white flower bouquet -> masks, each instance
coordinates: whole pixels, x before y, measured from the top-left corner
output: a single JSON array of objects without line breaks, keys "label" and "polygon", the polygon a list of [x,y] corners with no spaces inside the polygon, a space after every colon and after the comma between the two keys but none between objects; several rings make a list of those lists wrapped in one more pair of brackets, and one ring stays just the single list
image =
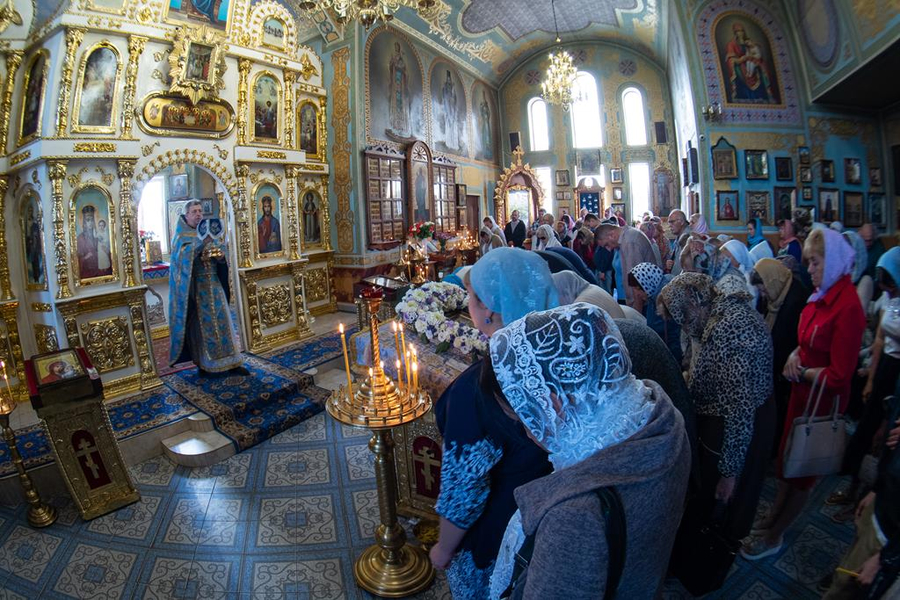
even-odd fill
[{"label": "white flower bouquet", "polygon": [[488,347],[488,338],[474,328],[447,317],[447,313],[466,309],[468,302],[468,294],[464,289],[452,284],[440,282],[429,282],[418,288],[408,291],[395,309],[398,316],[409,330],[415,331],[423,339],[436,344],[436,353],[442,353],[453,347],[463,354],[470,354],[474,351],[485,353]]}]

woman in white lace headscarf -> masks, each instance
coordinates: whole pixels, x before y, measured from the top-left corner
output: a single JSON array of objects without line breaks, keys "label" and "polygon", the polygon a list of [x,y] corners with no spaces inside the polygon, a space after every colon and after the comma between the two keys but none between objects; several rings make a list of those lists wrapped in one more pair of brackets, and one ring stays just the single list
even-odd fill
[{"label": "woman in white lace headscarf", "polygon": [[526,536],[534,535],[534,549],[524,590],[524,598],[602,598],[605,592],[608,563],[604,521],[596,491],[601,488],[612,488],[624,506],[626,535],[625,566],[616,592],[619,598],[655,598],[664,578],[678,519],[671,517],[681,512],[690,465],[690,451],[682,417],[656,382],[637,380],[631,373],[630,359],[618,328],[605,312],[584,302],[530,314],[497,332],[490,341],[490,358],[501,393],[496,399],[519,419],[535,442],[549,452],[554,473],[519,487],[515,495],[519,509],[507,529],[492,579],[491,598],[497,598],[510,582],[513,555]]},{"label": "woman in white lace headscarf", "polygon": [[542,224],[537,231],[535,237],[537,244],[533,249],[539,251],[544,250],[547,248],[561,246],[552,227],[547,224]]},{"label": "woman in white lace headscarf", "polygon": [[488,228],[492,233],[498,236],[501,240],[504,246],[508,244],[504,233],[502,229],[498,225],[492,216],[489,215],[484,217],[483,222],[483,226]]}]

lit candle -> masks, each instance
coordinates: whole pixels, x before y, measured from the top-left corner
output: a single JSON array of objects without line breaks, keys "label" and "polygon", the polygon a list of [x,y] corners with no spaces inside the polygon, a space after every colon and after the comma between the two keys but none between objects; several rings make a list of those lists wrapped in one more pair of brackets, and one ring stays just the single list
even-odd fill
[{"label": "lit candle", "polygon": [[398,387],[402,389],[403,385],[403,381],[401,365],[401,361],[398,359],[396,362],[397,375]]},{"label": "lit candle", "polygon": [[[398,358],[402,358],[402,354],[399,337],[398,330],[398,325],[396,321],[392,321],[392,329],[394,333],[395,339],[395,343],[396,355]],[[399,375],[399,369],[398,371],[398,377]]]},{"label": "lit candle", "polygon": [[[403,323],[401,322],[398,327],[400,334],[401,340],[402,352],[397,352],[402,355],[400,357],[405,357],[407,353],[407,348],[405,340],[405,335]],[[407,381],[409,374],[407,371]]]},{"label": "lit candle", "polygon": [[417,362],[412,362],[413,384],[413,389],[415,394],[418,394],[418,373],[417,375],[418,367]]},{"label": "lit candle", "polygon": [[352,382],[351,373],[349,365],[349,358],[344,330],[344,326],[341,322],[339,325],[339,330],[342,342],[346,373],[348,385],[348,396],[352,397],[353,390],[352,389]]}]

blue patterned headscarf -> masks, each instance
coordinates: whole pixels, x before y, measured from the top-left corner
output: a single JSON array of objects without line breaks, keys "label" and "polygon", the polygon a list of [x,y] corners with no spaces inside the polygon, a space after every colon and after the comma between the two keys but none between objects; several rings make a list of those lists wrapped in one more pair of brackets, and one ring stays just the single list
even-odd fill
[{"label": "blue patterned headscarf", "polygon": [[553,282],[548,265],[538,254],[517,248],[501,247],[493,250],[477,261],[469,273],[469,280],[474,291],[483,304],[502,317],[505,326],[533,311],[541,311],[559,306],[558,294]]},{"label": "blue patterned headscarf", "polygon": [[760,243],[767,241],[763,234],[763,228],[761,220],[759,217],[753,219],[755,226],[755,232],[753,236],[748,235],[747,246],[750,248],[752,248]]}]

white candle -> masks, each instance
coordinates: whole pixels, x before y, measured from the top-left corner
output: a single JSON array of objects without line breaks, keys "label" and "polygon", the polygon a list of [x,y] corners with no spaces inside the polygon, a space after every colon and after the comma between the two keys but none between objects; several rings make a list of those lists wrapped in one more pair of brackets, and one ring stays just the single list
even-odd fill
[{"label": "white candle", "polygon": [[348,396],[352,396],[352,384],[351,373],[349,365],[349,360],[345,334],[344,330],[344,326],[341,322],[339,325],[339,330],[341,337],[345,362],[346,375],[348,384],[348,391],[347,389]]}]

